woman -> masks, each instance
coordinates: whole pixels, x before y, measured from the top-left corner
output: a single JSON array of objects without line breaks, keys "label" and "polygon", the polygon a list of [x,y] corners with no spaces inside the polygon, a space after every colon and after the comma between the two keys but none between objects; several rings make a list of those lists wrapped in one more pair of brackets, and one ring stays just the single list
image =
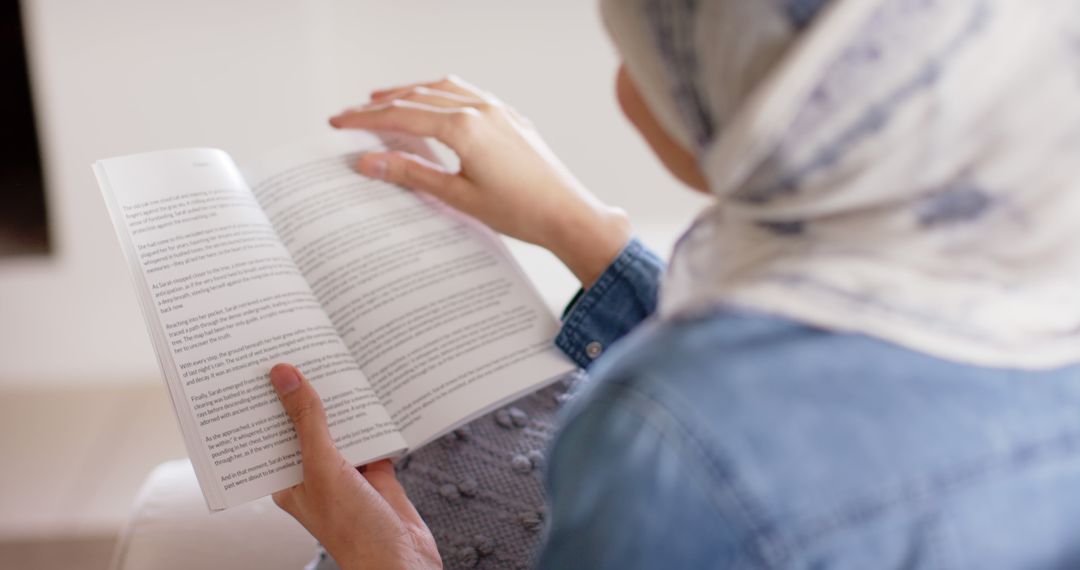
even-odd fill
[{"label": "woman", "polygon": [[[786,0],[605,0],[604,17],[625,62],[618,76],[618,98],[626,114],[676,178],[716,199],[679,241],[658,293],[662,263],[632,238],[624,215],[599,203],[558,163],[525,121],[490,95],[456,80],[376,92],[370,104],[331,119],[338,128],[389,129],[438,138],[459,153],[461,172],[445,172],[416,158],[392,153],[365,156],[361,171],[435,196],[507,234],[549,248],[581,279],[584,291],[567,313],[557,344],[593,377],[565,413],[548,465],[549,529],[537,559],[540,568],[970,567],[1033,568],[1080,566],[1080,247],[1080,161],[1080,9],[1073,0]],[[294,368],[278,365],[271,378],[301,437],[305,482],[275,496],[347,568],[428,568],[440,565],[434,541],[385,462],[368,466],[362,475],[343,461],[328,437],[317,396]]]}]

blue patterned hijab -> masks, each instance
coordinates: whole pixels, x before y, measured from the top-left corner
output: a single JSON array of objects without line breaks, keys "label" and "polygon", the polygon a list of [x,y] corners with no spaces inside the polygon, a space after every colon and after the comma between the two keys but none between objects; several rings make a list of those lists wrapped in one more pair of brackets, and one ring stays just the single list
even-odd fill
[{"label": "blue patterned hijab", "polygon": [[865,333],[952,360],[987,366],[1046,368],[1080,361],[1080,2],[1069,0],[603,0],[604,18],[629,72],[653,113],[673,138],[695,153],[715,199],[680,240],[661,293],[661,314],[669,317],[695,313],[721,303],[747,306],[830,329]]}]

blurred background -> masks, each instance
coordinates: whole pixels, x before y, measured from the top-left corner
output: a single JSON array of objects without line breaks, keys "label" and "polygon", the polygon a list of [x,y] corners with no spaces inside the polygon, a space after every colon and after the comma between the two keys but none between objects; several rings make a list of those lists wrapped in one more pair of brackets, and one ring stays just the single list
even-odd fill
[{"label": "blurred background", "polygon": [[[239,163],[274,147],[327,129],[325,118],[345,106],[363,101],[373,88],[456,74],[492,91],[530,117],[570,168],[603,199],[628,209],[645,241],[664,252],[703,202],[669,178],[622,117],[612,94],[617,57],[607,40],[594,1],[507,2],[498,0],[184,0],[6,0],[2,61],[5,73],[3,171],[4,206],[0,208],[0,549],[0,567],[62,567],[74,555],[83,568],[104,568],[143,477],[162,460],[185,456],[125,266],[89,164],[98,158],[173,147],[210,146],[226,149]],[[577,287],[571,277],[549,254],[521,244],[510,245],[555,311],[561,308]]]}]

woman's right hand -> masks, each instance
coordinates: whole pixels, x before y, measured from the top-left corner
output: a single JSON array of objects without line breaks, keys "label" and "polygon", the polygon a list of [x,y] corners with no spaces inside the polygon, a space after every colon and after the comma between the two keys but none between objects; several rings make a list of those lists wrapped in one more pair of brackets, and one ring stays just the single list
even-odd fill
[{"label": "woman's right hand", "polygon": [[400,132],[437,139],[459,155],[461,170],[452,173],[418,156],[401,152],[370,153],[362,157],[357,167],[363,174],[431,194],[447,204],[474,217],[501,233],[546,248],[559,257],[586,287],[590,286],[616,257],[630,238],[630,225],[625,213],[602,203],[581,184],[554,155],[529,122],[493,96],[452,76],[440,81],[375,91],[367,105],[347,110],[329,120],[333,127]]}]

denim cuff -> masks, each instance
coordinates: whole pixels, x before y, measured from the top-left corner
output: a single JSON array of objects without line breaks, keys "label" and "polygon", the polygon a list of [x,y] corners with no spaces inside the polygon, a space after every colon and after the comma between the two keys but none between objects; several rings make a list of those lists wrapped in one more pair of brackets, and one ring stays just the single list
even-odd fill
[{"label": "denim cuff", "polygon": [[664,268],[664,262],[634,237],[613,262],[588,290],[579,290],[564,312],[562,328],[555,340],[556,346],[582,368],[586,368],[612,344],[652,314],[656,308],[659,280]]}]

